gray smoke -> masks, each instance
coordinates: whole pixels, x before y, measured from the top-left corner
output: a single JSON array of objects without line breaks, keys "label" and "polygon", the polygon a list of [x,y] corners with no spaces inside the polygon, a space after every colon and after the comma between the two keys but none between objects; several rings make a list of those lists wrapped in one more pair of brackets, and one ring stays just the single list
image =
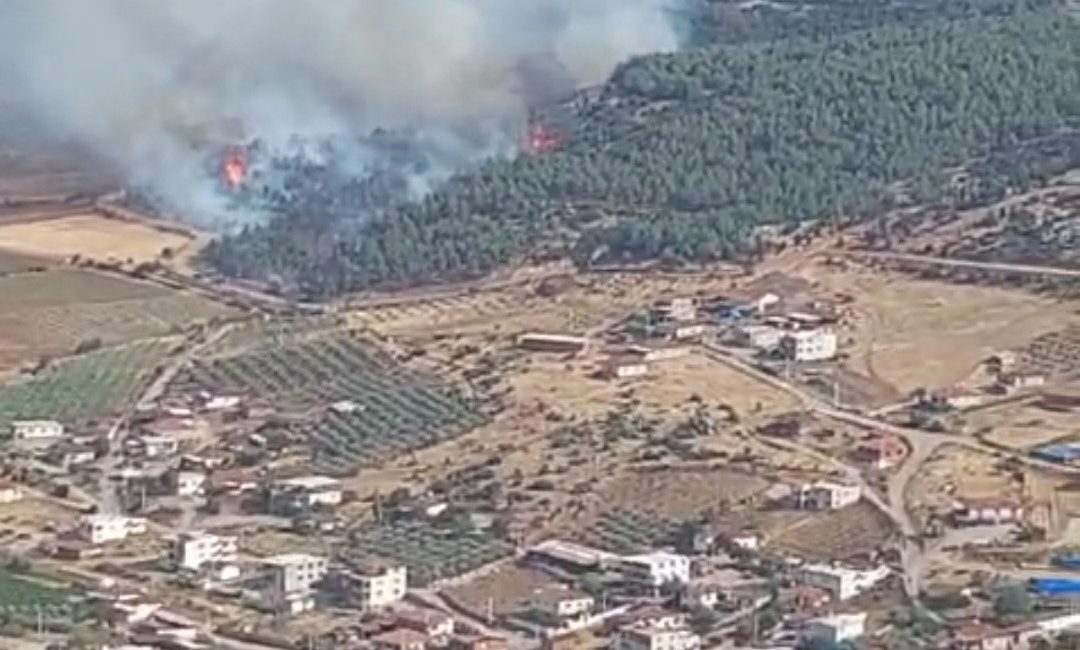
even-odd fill
[{"label": "gray smoke", "polygon": [[[634,54],[672,49],[676,39],[664,13],[667,0],[192,0],[3,0],[0,6],[0,94],[33,110],[60,133],[80,137],[111,158],[136,181],[151,182],[176,205],[205,218],[221,208],[210,189],[199,185],[204,174],[191,150],[194,144],[257,137],[273,145],[333,134],[365,134],[376,128],[420,128],[439,148],[439,168],[445,170],[483,155],[504,152],[514,144],[508,125],[519,124],[528,104],[550,100],[569,86],[599,82],[621,61]],[[369,164],[367,151],[357,153],[359,164]]]}]

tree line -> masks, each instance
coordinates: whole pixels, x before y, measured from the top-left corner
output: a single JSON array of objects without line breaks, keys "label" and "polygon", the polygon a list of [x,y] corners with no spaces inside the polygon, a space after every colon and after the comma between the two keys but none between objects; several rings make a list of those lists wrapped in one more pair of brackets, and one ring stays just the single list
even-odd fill
[{"label": "tree line", "polygon": [[318,241],[287,213],[268,223],[221,239],[206,249],[204,260],[225,275],[269,280],[306,296],[325,297],[376,286],[413,284],[481,274],[541,248],[572,255],[581,264],[664,258],[674,263],[736,258],[753,255],[755,226],[872,211],[887,191],[932,192],[943,180],[945,170],[1024,141],[1080,126],[1080,24],[1049,4],[1016,3],[1007,13],[935,21],[895,22],[824,38],[813,36],[752,40],[628,60],[614,73],[597,100],[580,105],[563,147],[549,154],[489,160],[446,181],[420,200],[395,203],[377,216],[344,228],[332,228]]}]

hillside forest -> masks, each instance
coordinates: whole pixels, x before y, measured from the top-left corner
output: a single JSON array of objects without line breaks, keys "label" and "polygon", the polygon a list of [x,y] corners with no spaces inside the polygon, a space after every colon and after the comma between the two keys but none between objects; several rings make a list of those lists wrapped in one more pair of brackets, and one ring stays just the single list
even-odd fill
[{"label": "hillside forest", "polygon": [[[260,280],[293,295],[319,299],[374,287],[401,286],[475,276],[530,255],[570,255],[581,265],[659,260],[669,264],[750,259],[757,253],[759,225],[795,224],[811,219],[868,216],[897,201],[933,201],[947,185],[949,172],[973,160],[990,159],[1027,141],[1067,134],[1080,127],[1080,22],[1051,2],[1021,3],[990,0],[986,4],[948,3],[916,12],[823,3],[820,16],[833,15],[833,30],[817,22],[750,14],[737,21],[722,19],[737,8],[719,4],[693,37],[698,44],[674,53],[640,57],[622,64],[594,98],[573,104],[564,143],[552,152],[488,160],[447,180],[418,200],[385,200],[364,215],[323,208],[318,196],[283,206],[274,220],[219,239],[205,251],[204,262],[226,276]],[[1010,183],[1030,183],[1053,170],[1026,159],[988,186],[1002,193]],[[1080,152],[1073,147],[1055,166],[1080,165]]]}]

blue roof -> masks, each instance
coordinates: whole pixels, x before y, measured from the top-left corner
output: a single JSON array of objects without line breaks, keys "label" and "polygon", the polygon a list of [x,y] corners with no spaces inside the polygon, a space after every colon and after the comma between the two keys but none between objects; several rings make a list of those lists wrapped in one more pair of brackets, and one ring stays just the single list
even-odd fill
[{"label": "blue roof", "polygon": [[1080,594],[1080,580],[1059,578],[1048,578],[1044,579],[1032,579],[1031,584],[1032,588],[1042,595]]},{"label": "blue roof", "polygon": [[1080,443],[1066,443],[1062,444],[1051,444],[1040,447],[1032,451],[1032,455],[1041,458],[1057,462],[1067,462],[1080,459]]}]

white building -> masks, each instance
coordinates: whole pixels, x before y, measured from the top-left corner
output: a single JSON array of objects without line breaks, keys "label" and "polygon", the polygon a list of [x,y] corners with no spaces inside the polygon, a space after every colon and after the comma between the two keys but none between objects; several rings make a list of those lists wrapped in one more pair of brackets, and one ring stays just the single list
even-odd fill
[{"label": "white building", "polygon": [[48,420],[23,420],[11,422],[11,429],[12,437],[16,440],[28,440],[49,439],[63,436],[64,432],[64,428],[62,424],[56,421]]},{"label": "white building", "polygon": [[99,544],[111,541],[117,541],[125,539],[130,535],[138,535],[146,532],[146,523],[144,519],[121,516],[100,514],[83,516],[78,523],[78,533],[85,539],[93,544]]},{"label": "white building", "polygon": [[817,481],[800,487],[798,498],[798,505],[800,509],[811,510],[837,510],[856,503],[861,499],[861,486],[854,484],[844,484],[825,481]]},{"label": "white building", "polygon": [[199,531],[181,533],[176,542],[174,548],[174,560],[179,568],[197,570],[206,564],[235,562],[237,553],[237,538],[232,536],[220,536]]},{"label": "white building", "polygon": [[697,318],[697,300],[692,297],[676,297],[658,304],[654,310],[656,314],[660,319],[676,321],[680,322],[693,321]]},{"label": "white building", "polygon": [[297,613],[314,608],[313,587],[327,575],[328,563],[326,558],[300,553],[290,553],[267,558],[262,562],[270,568],[269,600],[276,609]]},{"label": "white building", "polygon": [[739,329],[737,333],[737,338],[742,344],[758,350],[765,350],[773,348],[780,344],[783,334],[782,330],[769,325],[748,325]]},{"label": "white building", "polygon": [[176,454],[179,450],[179,441],[174,438],[164,436],[152,435],[147,435],[137,438],[131,438],[124,443],[133,454],[143,456],[147,458],[162,458]]},{"label": "white building", "polygon": [[807,640],[823,641],[829,644],[839,644],[857,639],[865,634],[865,627],[867,616],[866,612],[849,614],[840,614],[813,619],[807,623],[803,636]]},{"label": "white building", "polygon": [[181,471],[176,474],[176,495],[185,497],[200,496],[205,495],[206,479],[206,474],[199,472],[185,471]]},{"label": "white building", "polygon": [[869,570],[858,570],[844,567],[821,564],[815,564],[803,567],[799,575],[801,582],[806,585],[819,588],[829,592],[835,599],[843,601],[871,588],[889,575],[890,571],[887,566],[879,566]]},{"label": "white building", "polygon": [[1024,512],[1023,505],[1020,501],[1006,497],[991,497],[987,498],[968,498],[956,500],[953,505],[953,519],[959,525],[997,525],[1011,523],[1018,523],[1022,521]]},{"label": "white building", "polygon": [[656,588],[671,583],[686,584],[690,582],[690,558],[680,555],[663,551],[646,554],[622,557],[618,563],[618,568],[628,581],[652,588]]},{"label": "white building", "polygon": [[319,506],[326,507],[332,507],[340,504],[342,500],[341,484],[338,480],[323,476],[307,476],[279,481],[274,487],[273,501],[275,511],[305,511]]},{"label": "white building", "polygon": [[595,599],[587,593],[559,586],[535,590],[530,599],[529,608],[546,622],[554,626],[561,627],[576,620],[587,618],[591,613],[595,605]]},{"label": "white building", "polygon": [[807,362],[827,360],[835,357],[838,349],[837,337],[836,333],[828,329],[815,329],[790,332],[784,338],[785,343],[791,346],[792,358],[797,361]]},{"label": "white building", "polygon": [[356,573],[352,576],[356,581],[359,606],[362,611],[369,611],[383,608],[399,601],[405,596],[407,588],[407,571],[405,566],[391,566],[387,565]]},{"label": "white building", "polygon": [[700,637],[687,629],[640,628],[631,627],[620,631],[616,646],[617,650],[697,650],[702,646]]},{"label": "white building", "polygon": [[603,374],[609,378],[622,379],[640,377],[648,374],[648,365],[636,356],[630,355],[612,357],[603,363]]}]

